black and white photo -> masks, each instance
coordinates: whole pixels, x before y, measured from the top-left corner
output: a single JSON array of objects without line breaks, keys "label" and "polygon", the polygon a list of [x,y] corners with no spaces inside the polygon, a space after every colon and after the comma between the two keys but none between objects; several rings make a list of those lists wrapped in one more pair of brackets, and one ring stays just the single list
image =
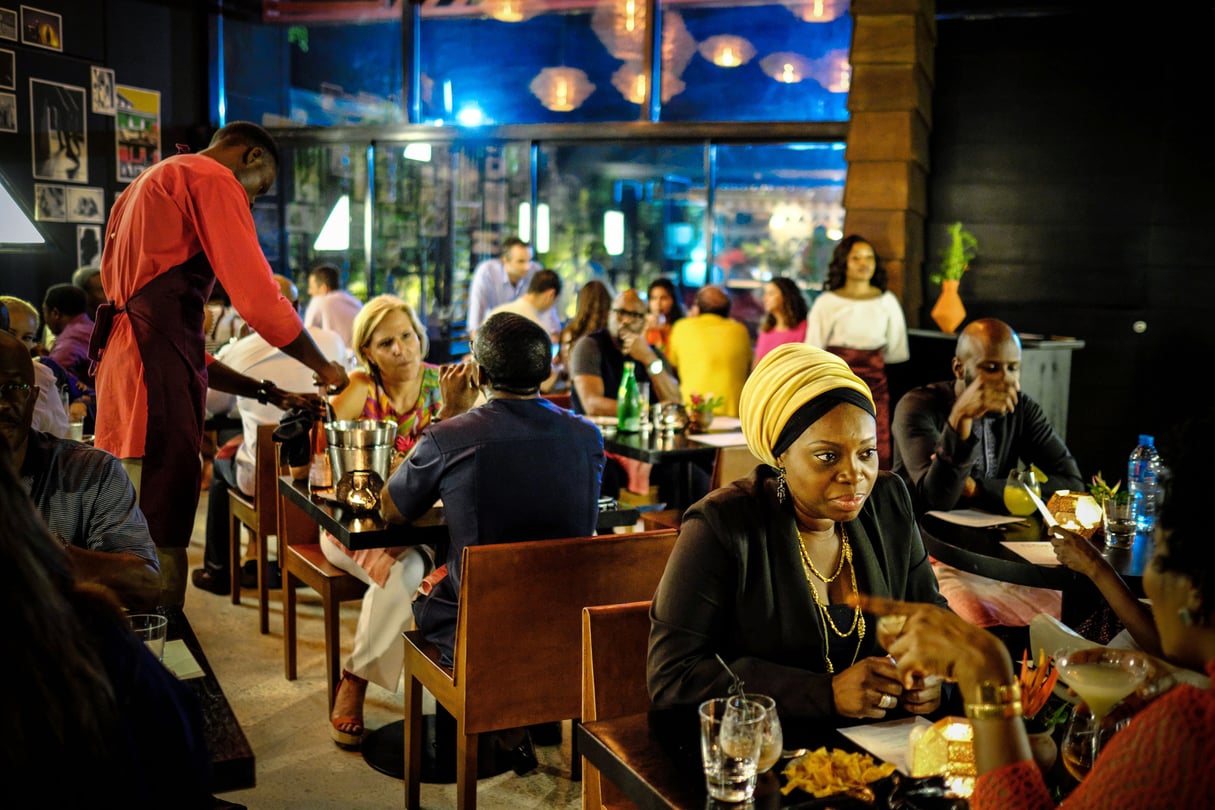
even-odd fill
[{"label": "black and white photo", "polygon": [[0,93],[0,132],[17,132],[17,111],[16,96],[11,93]]},{"label": "black and white photo", "polygon": [[54,221],[61,222],[66,220],[66,186],[56,185],[34,183],[35,197],[35,219],[39,221]]},{"label": "black and white photo", "polygon": [[22,5],[20,9],[21,13],[21,42],[27,45],[61,52],[63,48],[62,41],[62,20],[61,15],[38,8]]},{"label": "black and white photo", "polygon": [[99,225],[77,225],[77,267],[92,267],[99,266],[101,249],[101,229]]},{"label": "black and white photo", "polygon": [[7,89],[11,90],[15,89],[15,51],[4,49],[0,49],[0,89]]},{"label": "black and white photo", "polygon": [[12,41],[18,41],[17,13],[14,9],[0,8],[0,39]]},{"label": "black and white photo", "polygon": [[116,111],[115,70],[97,66],[91,66],[91,93],[92,112],[96,114],[114,115]]},{"label": "black and white photo", "polygon": [[85,88],[30,78],[31,131],[33,173],[34,179],[67,181],[84,184],[88,182],[87,132],[85,126]]},{"label": "black and white photo", "polygon": [[104,200],[103,189],[99,187],[67,187],[67,220],[75,222],[93,222],[100,223],[104,221]]}]

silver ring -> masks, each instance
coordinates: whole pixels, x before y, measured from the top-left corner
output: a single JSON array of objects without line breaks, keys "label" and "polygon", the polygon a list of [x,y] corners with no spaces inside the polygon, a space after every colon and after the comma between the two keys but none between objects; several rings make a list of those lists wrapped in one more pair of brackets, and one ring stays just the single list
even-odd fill
[{"label": "silver ring", "polygon": [[897,705],[897,701],[895,697],[889,694],[883,694],[878,703],[878,708],[885,710],[892,709]]}]

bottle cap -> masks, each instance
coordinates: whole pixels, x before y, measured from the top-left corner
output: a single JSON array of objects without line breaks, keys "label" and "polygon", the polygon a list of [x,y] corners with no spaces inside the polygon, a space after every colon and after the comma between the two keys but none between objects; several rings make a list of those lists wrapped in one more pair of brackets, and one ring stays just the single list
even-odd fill
[{"label": "bottle cap", "polygon": [[1140,434],[1138,438],[1139,438],[1139,444],[1142,445],[1154,446],[1154,436],[1145,434]]}]

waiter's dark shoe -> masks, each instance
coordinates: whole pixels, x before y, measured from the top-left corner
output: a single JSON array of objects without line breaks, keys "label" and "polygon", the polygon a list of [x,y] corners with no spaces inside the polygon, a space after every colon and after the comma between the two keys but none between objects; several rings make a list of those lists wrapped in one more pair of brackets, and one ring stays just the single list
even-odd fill
[{"label": "waiter's dark shoe", "polygon": [[538,762],[530,736],[525,736],[523,741],[508,753],[508,759],[514,772],[521,777],[538,768]]},{"label": "waiter's dark shoe", "polygon": [[222,596],[230,595],[231,589],[230,576],[221,576],[204,568],[195,570],[191,574],[191,579],[194,586],[200,589]]}]

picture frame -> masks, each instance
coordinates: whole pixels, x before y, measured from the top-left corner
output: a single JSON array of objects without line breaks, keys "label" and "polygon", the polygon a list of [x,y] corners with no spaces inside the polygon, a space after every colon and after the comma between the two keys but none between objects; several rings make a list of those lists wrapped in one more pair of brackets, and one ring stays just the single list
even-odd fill
[{"label": "picture frame", "polygon": [[60,14],[29,6],[21,5],[21,24],[20,28],[22,44],[58,52],[62,52],[62,18]]},{"label": "picture frame", "polygon": [[0,92],[0,132],[10,132],[14,133],[18,131],[17,124],[17,102],[15,94]]},{"label": "picture frame", "polygon": [[7,49],[0,49],[0,89],[16,90],[15,52]]},{"label": "picture frame", "polygon": [[115,115],[117,106],[115,75],[115,70],[99,66],[91,66],[91,109],[94,114]]},{"label": "picture frame", "polygon": [[34,183],[35,209],[35,221],[62,222],[66,220],[66,187],[61,185]]},{"label": "picture frame", "polygon": [[7,8],[0,8],[0,39],[17,42],[18,40],[18,16],[15,10]]},{"label": "picture frame", "polygon": [[141,172],[161,159],[160,102],[160,91],[115,84],[117,107],[115,117],[115,135],[117,182],[128,183],[136,178]]},{"label": "picture frame", "polygon": [[67,187],[66,212],[68,221],[73,222],[103,223],[105,214],[103,189],[99,187],[73,187]]},{"label": "picture frame", "polygon": [[84,88],[30,77],[31,158],[34,180],[54,180],[84,184],[88,182],[88,154],[86,118],[86,101]]},{"label": "picture frame", "polygon": [[77,247],[77,267],[94,267],[99,266],[101,257],[101,225],[78,225],[76,229],[77,235],[76,241]]}]

